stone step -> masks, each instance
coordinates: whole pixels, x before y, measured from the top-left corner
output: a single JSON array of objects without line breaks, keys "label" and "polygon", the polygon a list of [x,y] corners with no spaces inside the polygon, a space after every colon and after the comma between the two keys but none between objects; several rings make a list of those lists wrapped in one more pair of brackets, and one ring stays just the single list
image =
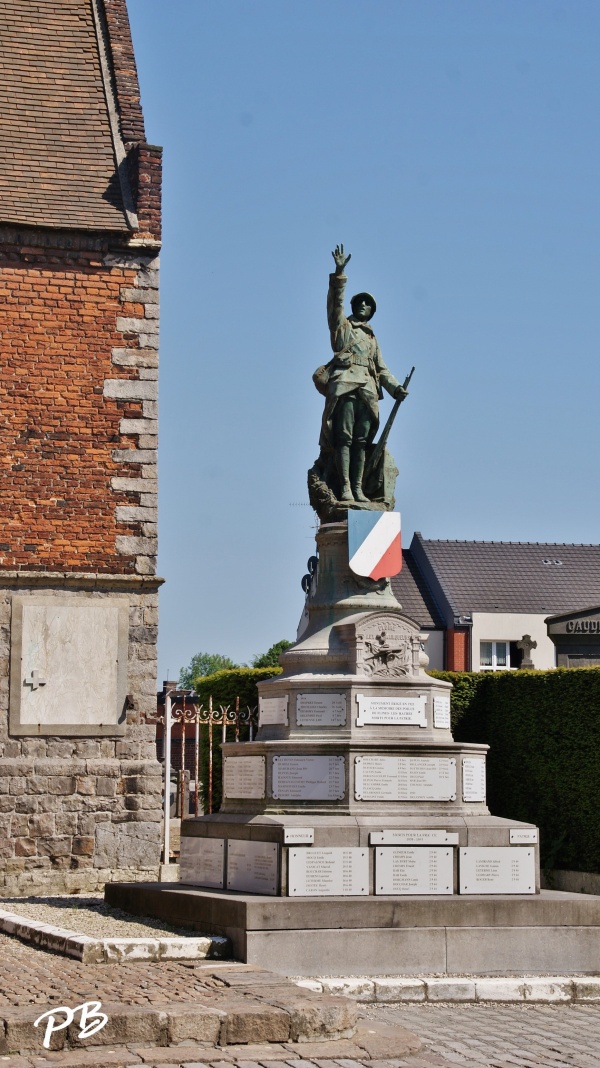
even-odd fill
[{"label": "stone step", "polygon": [[0,1060],[13,1068],[128,1068],[139,1065],[148,1068],[202,1068],[218,1064],[225,1068],[286,1068],[302,1064],[303,1068],[321,1068],[326,1064],[339,1068],[346,1063],[357,1067],[379,1068],[391,1058],[397,1059],[412,1055],[422,1048],[421,1040],[414,1034],[399,1025],[389,1025],[376,1020],[359,1019],[353,1037],[341,1039],[318,1037],[308,1041],[263,1041],[216,1046],[205,1042],[201,1044],[189,1043],[169,1046],[133,1041],[123,1044],[112,1043],[101,1048],[86,1045],[85,1049],[63,1049],[59,1051],[26,1051]]},{"label": "stone step", "polygon": [[[201,987],[195,997],[194,973],[190,973],[190,986],[184,999],[173,989],[173,1000],[148,1004],[128,1004],[124,1001],[98,1003],[89,1010],[88,1024],[94,1019],[94,1011],[108,1017],[100,1030],[86,1038],[80,1038],[81,1009],[68,1021],[68,1013],[55,1004],[40,1012],[40,1004],[0,1009],[0,1057],[26,1053],[46,1056],[44,1043],[48,1025],[48,1012],[53,1011],[56,1025],[69,1024],[48,1033],[49,1053],[61,1051],[89,1051],[91,1046],[107,1049],[135,1045],[167,1047],[190,1043],[203,1044],[211,1048],[250,1043],[319,1042],[352,1038],[356,1030],[357,1008],[354,1002],[342,997],[305,990],[275,974],[258,969],[231,966],[203,972]],[[67,1004],[74,1010],[76,1001],[72,998]],[[91,988],[88,1003],[96,999]]]},{"label": "stone step", "polygon": [[403,975],[597,975],[600,954],[600,897],[549,891],[529,895],[383,896],[280,897],[205,889],[183,884],[108,883],[105,889],[105,901],[130,913],[149,916],[230,937],[235,959],[291,976],[317,977],[326,972],[332,975],[366,975],[397,974],[400,961]]}]

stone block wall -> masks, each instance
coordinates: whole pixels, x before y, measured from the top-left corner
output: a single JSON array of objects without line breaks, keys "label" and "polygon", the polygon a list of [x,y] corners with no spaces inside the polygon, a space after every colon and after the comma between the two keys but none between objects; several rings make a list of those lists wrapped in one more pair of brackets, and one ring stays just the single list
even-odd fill
[{"label": "stone block wall", "polygon": [[[8,732],[9,664],[12,598],[40,592],[40,585],[3,574],[0,578],[0,726],[0,891],[3,895],[100,890],[108,879],[138,880],[152,878],[157,874],[161,836],[161,765],[156,761],[155,727],[144,719],[155,711],[156,665],[157,593],[144,591],[144,578],[125,589],[89,589],[90,582],[54,575],[55,597],[61,601],[87,593],[93,598],[109,597],[126,601],[129,607],[128,702],[124,732],[118,737],[16,737]],[[50,593],[46,582],[43,593]]]}]

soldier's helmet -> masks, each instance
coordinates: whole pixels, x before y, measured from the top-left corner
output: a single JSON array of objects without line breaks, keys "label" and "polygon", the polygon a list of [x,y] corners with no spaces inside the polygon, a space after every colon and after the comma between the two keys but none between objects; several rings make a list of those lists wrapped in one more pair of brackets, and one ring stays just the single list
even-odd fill
[{"label": "soldier's helmet", "polygon": [[372,308],[370,319],[375,314],[376,310],[376,302],[374,297],[369,292],[360,292],[352,297],[350,302],[353,314],[355,313],[355,308],[359,302],[364,301],[370,304]]}]

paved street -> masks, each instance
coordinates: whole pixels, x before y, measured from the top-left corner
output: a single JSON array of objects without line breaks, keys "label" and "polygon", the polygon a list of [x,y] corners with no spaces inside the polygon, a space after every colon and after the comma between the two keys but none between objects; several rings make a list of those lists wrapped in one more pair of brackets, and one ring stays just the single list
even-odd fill
[{"label": "paved street", "polygon": [[396,1061],[395,1068],[430,1068],[434,1066],[459,1065],[463,1068],[600,1068],[600,1005],[556,1005],[464,1005],[364,1006],[364,1016],[390,1024],[397,1023],[418,1035],[424,1043],[423,1050],[415,1056]]},{"label": "paved street", "polygon": [[[149,964],[87,965],[33,947],[0,934],[0,1012],[18,1028],[23,1013],[23,1023],[50,1006],[67,1005],[94,998],[103,1002],[111,1014],[114,1033],[103,1050],[81,1042],[81,1048],[45,1052],[38,1042],[21,1056],[0,1056],[0,1068],[115,1068],[132,1065],[178,1068],[221,1064],[225,1068],[429,1068],[600,1068],[600,1004],[417,1004],[389,1005],[359,1004],[358,1009],[363,1019],[354,1038],[337,1041],[294,1041],[288,1032],[290,1013],[343,1011],[345,1000],[299,990],[290,983],[261,972],[201,967],[166,962]],[[209,1020],[215,1012],[226,1013],[237,1029],[222,1047],[197,1030],[200,1018]],[[174,1014],[170,1025],[180,1029],[166,1047],[160,1021],[166,1012]],[[121,1002],[123,1018],[117,1028],[119,1008]]]}]

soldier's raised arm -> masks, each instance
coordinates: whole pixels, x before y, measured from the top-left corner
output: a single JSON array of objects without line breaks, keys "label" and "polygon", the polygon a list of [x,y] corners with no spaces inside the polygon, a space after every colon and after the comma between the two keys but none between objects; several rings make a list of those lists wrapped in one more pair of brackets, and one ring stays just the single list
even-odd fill
[{"label": "soldier's raised arm", "polygon": [[339,244],[332,253],[336,266],[335,274],[338,275],[343,274],[345,267],[351,258],[351,254],[345,254],[343,244]]},{"label": "soldier's raised arm", "polygon": [[332,253],[335,263],[335,271],[329,277],[329,285],[327,301],[327,314],[332,350],[336,352],[343,348],[345,340],[346,317],[344,311],[344,296],[346,280],[344,269],[352,255],[344,253],[344,246],[340,243]]}]

